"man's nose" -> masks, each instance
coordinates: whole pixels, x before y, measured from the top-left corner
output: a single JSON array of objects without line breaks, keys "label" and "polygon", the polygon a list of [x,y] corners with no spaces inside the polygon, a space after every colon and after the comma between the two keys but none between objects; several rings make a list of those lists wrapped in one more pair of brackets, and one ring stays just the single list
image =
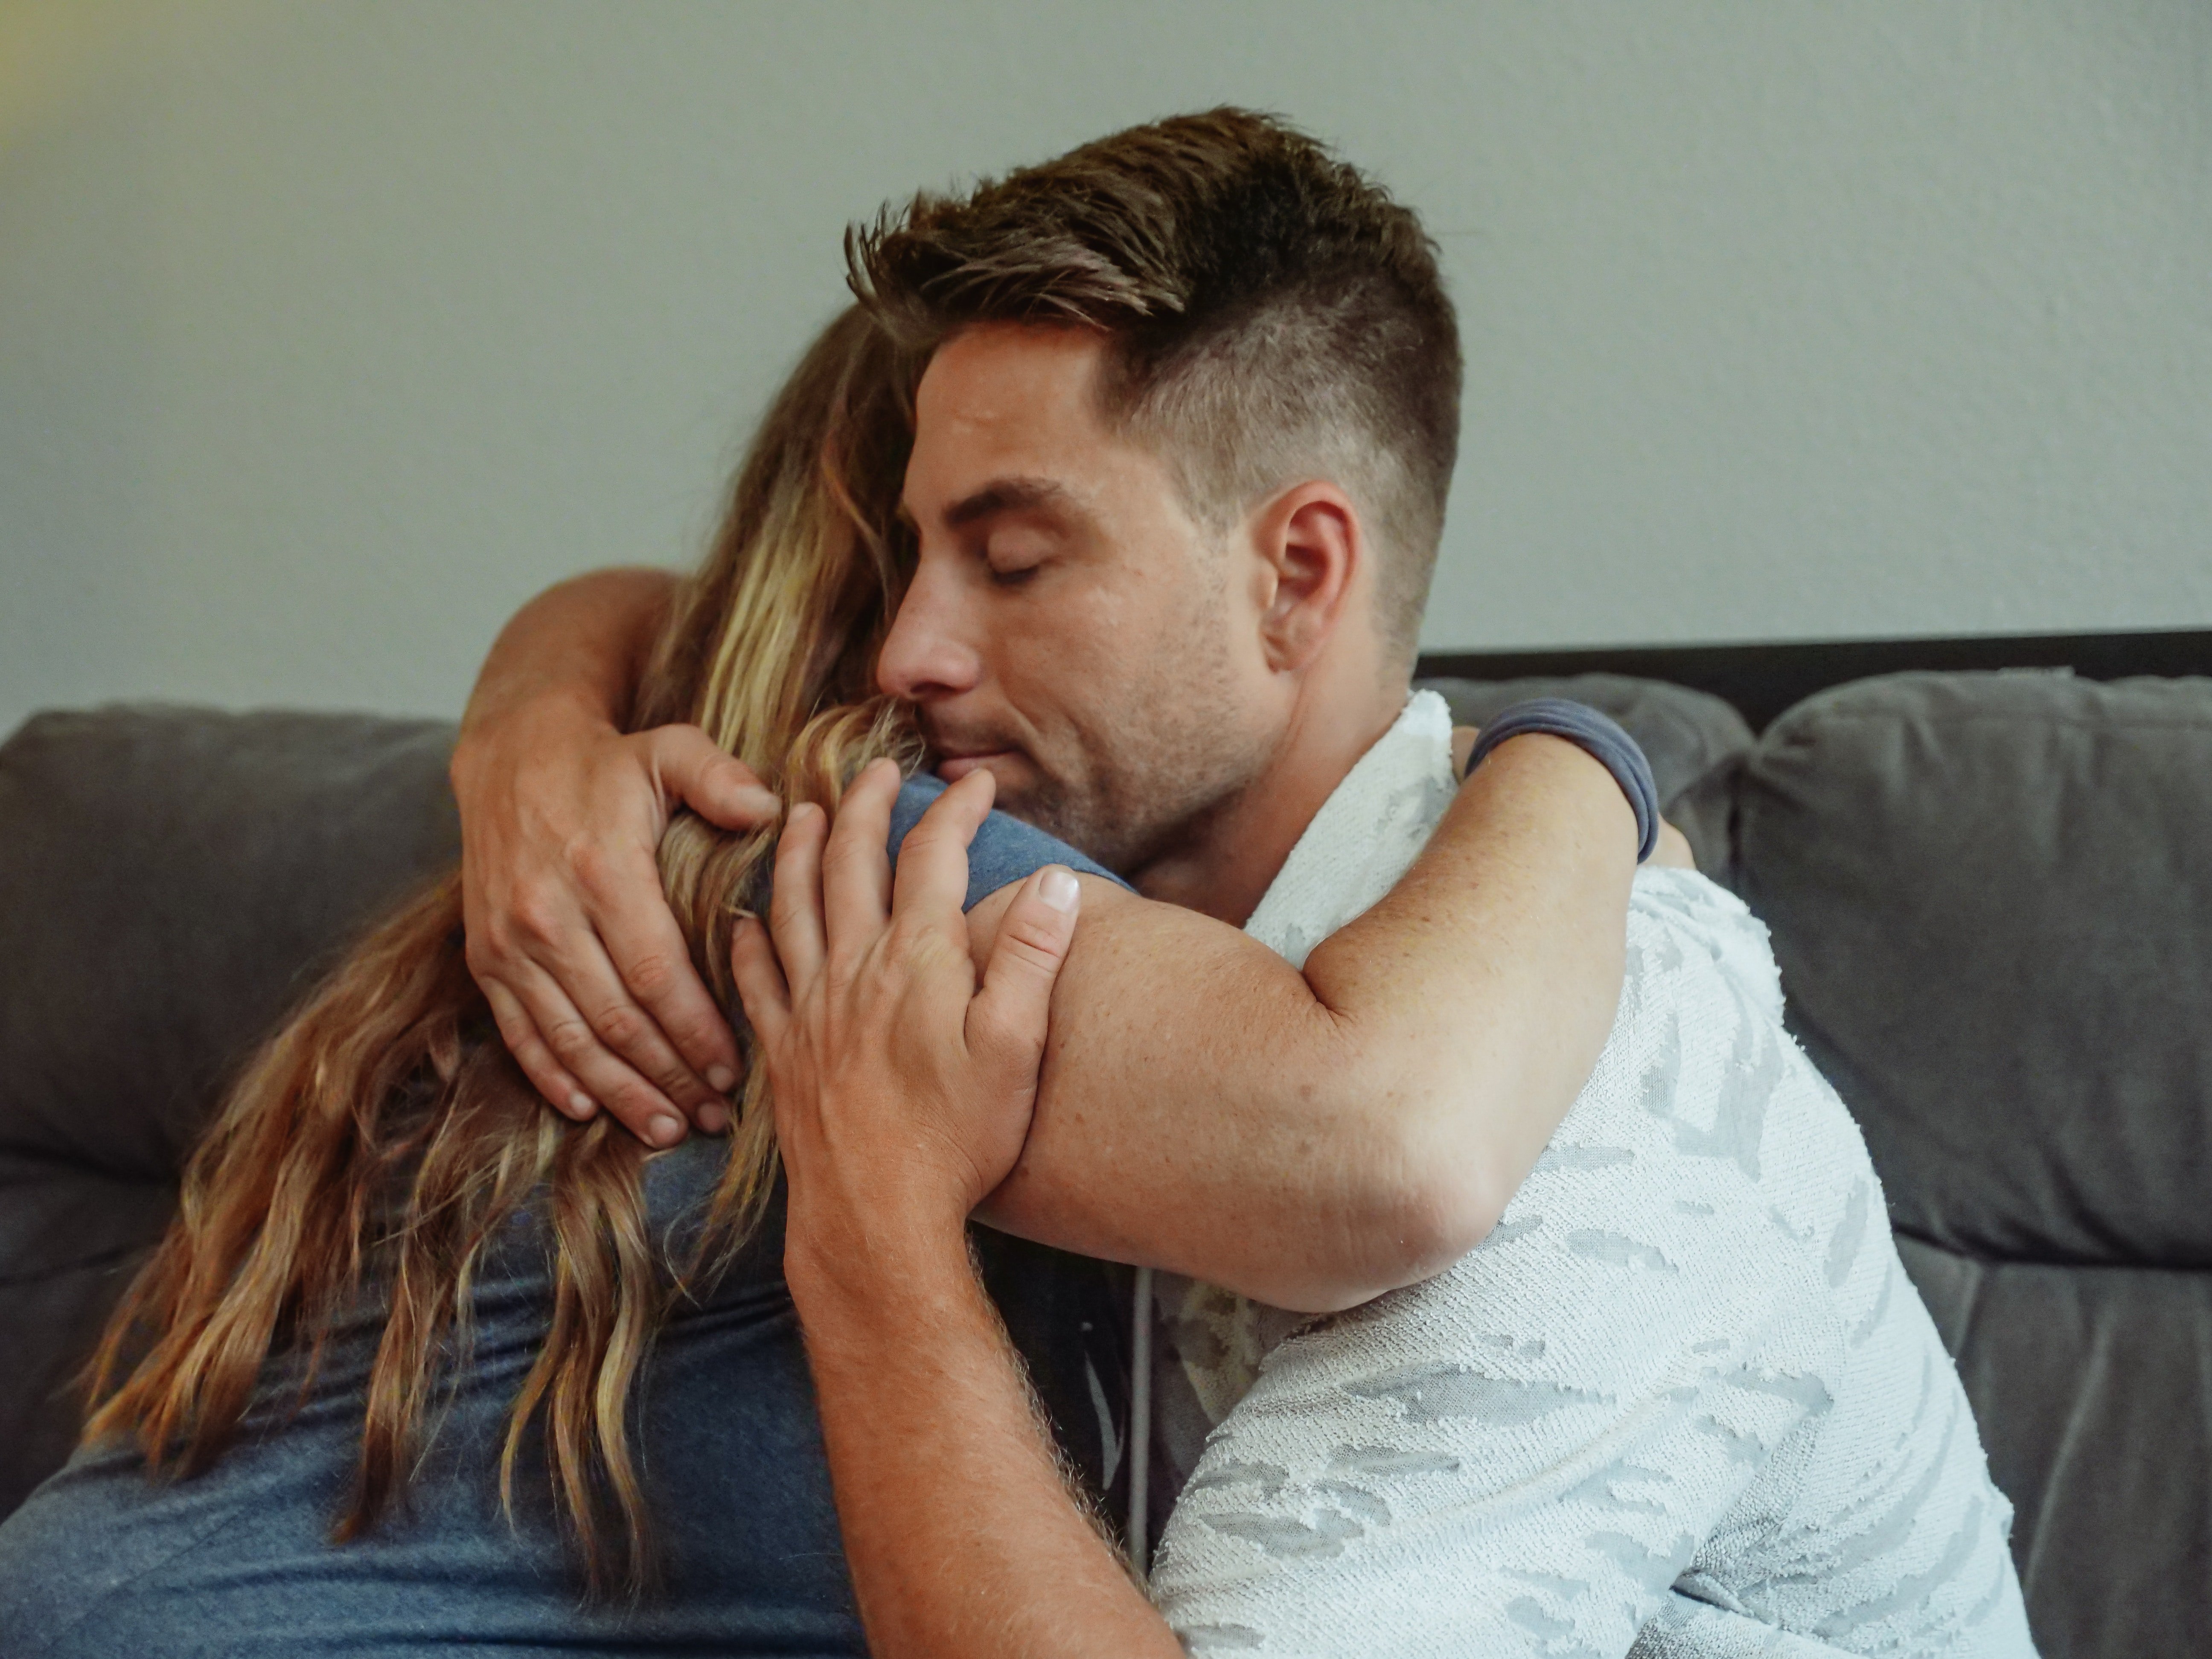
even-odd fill
[{"label": "man's nose", "polygon": [[979,654],[968,641],[963,584],[940,562],[924,557],[910,583],[879,653],[877,674],[878,687],[884,694],[920,703],[958,695],[975,689],[981,678]]}]

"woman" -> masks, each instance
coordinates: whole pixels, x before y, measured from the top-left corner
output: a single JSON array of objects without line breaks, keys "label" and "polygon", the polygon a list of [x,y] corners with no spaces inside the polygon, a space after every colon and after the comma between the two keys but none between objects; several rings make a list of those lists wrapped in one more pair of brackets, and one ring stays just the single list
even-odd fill
[{"label": "woman", "polygon": [[[94,1410],[79,1455],[0,1529],[0,1601],[11,1652],[406,1650],[468,1642],[613,1652],[709,1644],[720,1651],[861,1652],[782,1275],[773,1121],[759,1073],[745,1079],[732,1135],[654,1157],[619,1131],[547,1113],[501,1048],[461,956],[458,883],[449,877],[368,938],[241,1078],[191,1164],[177,1223],[119,1309],[96,1364]],[[1199,1115],[1273,1114],[1308,1230],[1371,1292],[1419,1276],[1480,1237],[1565,1111],[1602,1041],[1620,981],[1619,949],[1559,956],[1547,1003],[1570,1007],[1542,1073],[1478,1079],[1392,1010],[1412,977],[1482,1011],[1485,968],[1426,917],[1378,909],[1317,951],[1304,976],[1225,925],[1122,894],[1072,850],[994,814],[971,854],[994,897],[970,915],[979,957],[1018,879],[1054,860],[1090,872],[1084,931],[1054,1024],[1086,1057],[1048,1079],[1044,1104],[1097,1118],[1139,1090]],[[692,720],[793,801],[829,805],[866,760],[920,758],[902,711],[871,694],[871,666],[912,556],[896,518],[915,368],[850,311],[811,349],[763,422],[710,555],[663,635],[634,723]],[[1565,914],[1624,910],[1632,849],[1605,844],[1555,872],[1558,902],[1487,913],[1481,848],[1559,843],[1563,826],[1475,804],[1454,812],[1423,863],[1469,873],[1461,934],[1539,954]],[[726,838],[687,818],[663,844],[662,874],[701,973],[729,1004],[731,934],[763,870],[766,836]],[[1448,1189],[1477,1194],[1454,1225],[1405,1225],[1402,1145],[1378,1159],[1326,1117],[1361,1092],[1403,1103]],[[1163,1036],[1148,1054],[1083,1037],[1134,1023]],[[1163,1264],[1208,1273],[1204,1251]]]}]

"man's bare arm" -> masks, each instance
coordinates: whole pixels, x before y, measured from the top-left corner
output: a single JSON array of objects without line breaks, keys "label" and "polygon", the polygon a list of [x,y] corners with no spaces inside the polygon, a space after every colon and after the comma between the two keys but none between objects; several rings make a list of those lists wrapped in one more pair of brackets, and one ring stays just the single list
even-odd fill
[{"label": "man's bare arm", "polygon": [[972,1271],[958,1228],[942,1226],[915,1233],[873,1257],[870,1271],[831,1278],[800,1267],[794,1280],[844,1541],[872,1651],[884,1659],[1181,1659],[1182,1645],[1072,1496],[995,1309]]},{"label": "man's bare arm", "polygon": [[[1055,1016],[1055,1051],[1031,1151],[988,1212],[997,1225],[1065,1247],[1186,1271],[1284,1306],[1318,1310],[1346,1305],[1435,1270],[1486,1235],[1589,1073],[1617,1001],[1633,836],[1628,810],[1608,774],[1557,739],[1527,738],[1503,746],[1466,790],[1401,892],[1315,952],[1303,976],[1237,929],[1102,884]],[[577,1093],[597,1097],[656,1146],[678,1136],[677,1098],[713,1115],[699,1082],[728,1051],[695,1053],[688,1081],[653,1049],[673,984],[697,985],[679,945],[638,945],[675,931],[649,855],[672,799],[695,799],[719,776],[751,775],[690,728],[615,738],[629,694],[617,665],[639,659],[671,587],[660,573],[608,573],[554,590],[510,625],[471,706],[483,719],[454,765],[471,873],[470,950],[481,979],[520,988],[494,1001],[511,1043],[551,1030],[567,1049],[523,1048],[541,1090],[580,1113]],[[672,743],[678,755],[664,767],[651,745]]]},{"label": "man's bare arm", "polygon": [[1018,884],[980,975],[963,957],[966,848],[994,793],[987,773],[949,788],[906,840],[894,889],[884,848],[896,774],[879,765],[855,781],[832,830],[813,806],[794,809],[779,848],[769,942],[757,923],[738,930],[732,963],[769,1075],[787,1188],[785,1273],[805,1333],[846,1553],[871,1652],[884,1659],[1171,1659],[1181,1649],[1069,1492],[993,1307],[969,1266],[963,1222],[979,1197],[1003,1179],[1019,1152],[1035,1097],[1054,977],[1065,960],[1082,898],[1066,870],[1047,867]]},{"label": "man's bare arm", "polygon": [[560,585],[526,605],[498,637],[472,694],[450,769],[463,827],[465,914],[468,960],[512,1052],[547,1100],[579,1119],[606,1104],[648,1143],[665,1146],[684,1137],[683,1113],[709,1130],[727,1120],[720,1096],[734,1079],[738,1056],[728,1024],[697,975],[659,887],[654,854],[671,812],[684,805],[729,830],[748,830],[774,821],[780,805],[748,769],[690,726],[623,736],[632,692],[675,592],[678,579],[663,570],[603,570]]},{"label": "man's bare arm", "polygon": [[[1571,744],[1529,736],[1503,744],[1468,782],[1425,850],[1391,895],[1312,951],[1303,974],[1238,929],[1087,879],[1084,927],[1054,993],[1051,1041],[1033,1123],[1018,1168],[981,1211],[994,1225],[1065,1249],[1183,1271],[1291,1310],[1329,1311],[1431,1275],[1486,1237],[1588,1078],[1612,1026],[1621,985],[1627,897],[1635,865],[1634,817],[1610,774]],[[980,963],[989,945],[996,895],[970,915]]]}]

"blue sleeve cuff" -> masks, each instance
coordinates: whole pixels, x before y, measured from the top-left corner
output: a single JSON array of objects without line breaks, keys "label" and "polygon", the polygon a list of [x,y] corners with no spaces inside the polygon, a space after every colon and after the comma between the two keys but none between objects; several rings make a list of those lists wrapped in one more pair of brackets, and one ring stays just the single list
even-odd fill
[{"label": "blue sleeve cuff", "polygon": [[[1050,864],[1062,864],[1078,872],[1103,878],[1126,888],[1128,884],[1086,856],[1036,827],[994,811],[979,828],[969,849],[969,878],[963,910],[971,908],[983,898]],[[894,805],[888,843],[894,866],[903,839],[947,786],[933,775],[921,774],[905,781]]]}]

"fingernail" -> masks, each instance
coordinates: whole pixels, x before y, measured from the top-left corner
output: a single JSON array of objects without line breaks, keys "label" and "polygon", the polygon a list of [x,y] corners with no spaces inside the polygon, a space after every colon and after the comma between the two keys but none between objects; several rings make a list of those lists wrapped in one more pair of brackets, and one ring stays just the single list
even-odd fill
[{"label": "fingernail", "polygon": [[730,1114],[726,1108],[717,1103],[709,1103],[700,1109],[697,1115],[697,1122],[701,1131],[712,1134],[719,1134],[727,1128],[730,1121]]},{"label": "fingernail", "polygon": [[1073,910],[1077,903],[1079,890],[1076,878],[1071,871],[1057,866],[1046,869],[1040,883],[1040,895],[1047,904],[1056,910],[1065,912]]},{"label": "fingernail", "polygon": [[649,1123],[651,1144],[663,1147],[673,1146],[682,1139],[684,1132],[682,1121],[675,1116],[663,1115],[653,1117]]},{"label": "fingernail", "polygon": [[754,787],[746,787],[738,790],[734,804],[739,810],[763,817],[774,817],[781,811],[781,802],[779,797],[766,789]]},{"label": "fingernail", "polygon": [[597,1103],[588,1096],[580,1091],[571,1093],[568,1099],[568,1109],[571,1115],[580,1119],[587,1119],[596,1112]]},{"label": "fingernail", "polygon": [[735,1073],[726,1066],[717,1064],[709,1067],[706,1074],[706,1079],[711,1087],[719,1093],[727,1094],[735,1087],[737,1080]]}]

